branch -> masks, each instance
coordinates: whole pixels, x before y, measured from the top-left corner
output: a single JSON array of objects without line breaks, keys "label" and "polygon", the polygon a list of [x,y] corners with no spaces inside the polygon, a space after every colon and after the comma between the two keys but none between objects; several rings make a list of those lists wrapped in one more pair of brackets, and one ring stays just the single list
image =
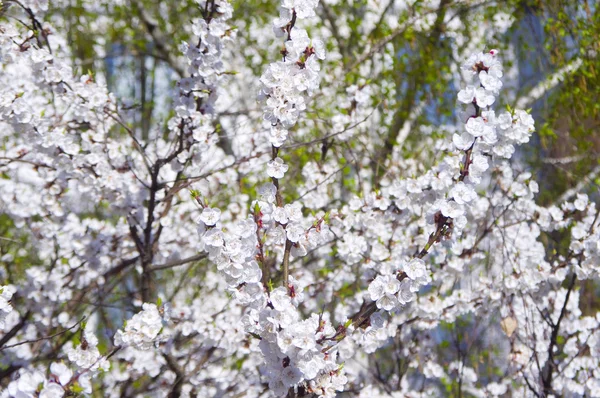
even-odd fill
[{"label": "branch", "polygon": [[201,260],[207,257],[207,253],[204,253],[193,256],[184,259],[178,260],[163,264],[152,267],[148,270],[151,272],[167,269],[175,267],[197,261]]},{"label": "branch", "polygon": [[286,239],[284,255],[282,265],[283,282],[283,286],[288,290],[289,290],[289,263],[290,253],[292,245],[292,242],[288,239]]},{"label": "branch", "polygon": [[135,264],[139,258],[139,256],[129,259],[125,260],[115,267],[105,272],[103,276],[106,281],[110,276],[117,274],[123,270],[131,265]]},{"label": "branch", "polygon": [[553,370],[555,366],[554,359],[554,348],[556,347],[560,325],[566,313],[566,308],[569,301],[570,295],[574,287],[576,280],[576,274],[573,273],[563,305],[558,319],[552,331],[550,342],[548,349],[548,358],[542,370],[542,384],[544,396],[552,395],[552,386]]},{"label": "branch", "polygon": [[525,109],[531,106],[532,104],[558,85],[562,81],[568,76],[573,74],[580,68],[583,63],[582,58],[577,58],[568,64],[549,76],[530,90],[529,94],[518,99],[516,105],[516,109]]},{"label": "branch", "polygon": [[[17,325],[16,325],[7,333],[0,340],[0,347],[1,347],[13,337],[17,334],[19,330],[23,328],[27,321],[27,319],[31,313],[31,311],[27,311],[25,315],[22,318]],[[5,348],[8,348],[6,347],[2,348],[0,348],[0,351]]]},{"label": "branch", "polygon": [[[22,345],[51,339],[55,337],[63,334],[69,331],[77,326],[85,320],[86,318],[84,315],[79,321],[70,327],[54,334],[36,339],[32,340],[27,340],[16,343],[11,345],[5,346],[0,348],[0,351],[3,351],[5,349],[11,348]],[[26,319],[24,318],[23,318],[22,322]],[[12,337],[11,335],[9,338]]]}]

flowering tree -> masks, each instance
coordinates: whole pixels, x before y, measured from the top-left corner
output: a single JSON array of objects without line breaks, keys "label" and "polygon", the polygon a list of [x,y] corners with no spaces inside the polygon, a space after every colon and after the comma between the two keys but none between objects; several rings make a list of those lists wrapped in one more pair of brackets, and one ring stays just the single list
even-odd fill
[{"label": "flowering tree", "polygon": [[[276,13],[234,19],[235,8],[225,0],[199,0],[185,4],[193,20],[173,27],[166,16],[159,23],[142,2],[80,2],[82,9],[97,11],[91,29],[99,38],[112,27],[99,10],[114,16],[130,6],[150,38],[144,47],[179,77],[158,112],[143,93],[141,105],[108,91],[104,74],[79,73],[90,61],[81,60],[66,28],[72,23],[43,0],[4,0],[0,30],[0,138],[1,278],[0,291],[0,397],[129,396],[275,397],[396,396],[600,396],[600,313],[580,309],[582,286],[593,286],[600,273],[600,208],[579,188],[549,207],[536,203],[539,184],[515,152],[530,140],[535,128],[528,106],[587,61],[577,59],[523,95],[517,96],[518,67],[502,67],[514,49],[505,44],[502,52],[491,47],[511,27],[510,10],[488,19],[489,6],[478,2],[363,2],[360,7],[315,0],[282,0]],[[184,40],[179,55],[169,52],[166,32],[177,29]],[[406,45],[402,39],[422,40],[423,54]],[[417,58],[412,75],[404,59],[411,54]],[[430,73],[441,59],[443,67]]]}]

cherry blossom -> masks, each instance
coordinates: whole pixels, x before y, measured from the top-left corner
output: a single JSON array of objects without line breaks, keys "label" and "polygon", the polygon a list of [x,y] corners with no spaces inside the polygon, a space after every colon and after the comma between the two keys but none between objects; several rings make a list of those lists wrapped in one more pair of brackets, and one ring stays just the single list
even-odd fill
[{"label": "cherry blossom", "polygon": [[277,157],[268,163],[267,168],[267,174],[271,177],[279,179],[284,177],[285,172],[290,168],[284,162],[281,158]]},{"label": "cherry blossom", "polygon": [[[164,113],[146,120],[140,107],[120,92],[110,93],[103,72],[83,74],[65,31],[65,22],[50,2],[34,0],[11,3],[0,26],[1,93],[0,98],[0,192],[1,224],[11,233],[1,241],[0,294],[0,397],[127,396],[322,396],[443,396],[450,385],[471,396],[597,396],[600,384],[600,316],[585,305],[590,286],[600,278],[600,223],[595,193],[575,191],[545,207],[536,198],[544,187],[522,159],[520,146],[531,141],[536,124],[530,111],[497,106],[514,100],[518,70],[505,61],[515,49],[479,51],[497,30],[485,25],[487,4],[465,10],[453,4],[444,4],[448,59],[465,60],[439,72],[456,81],[456,121],[431,119],[428,99],[397,117],[392,110],[404,109],[390,75],[399,64],[395,41],[377,42],[376,27],[426,36],[435,31],[434,5],[405,9],[398,3],[364,2],[359,15],[336,15],[342,4],[312,0],[283,0],[266,25],[262,17],[234,21],[233,6],[225,0],[191,2],[191,17],[177,26],[153,22],[141,8],[133,20],[147,28],[149,52],[179,75],[165,90]],[[179,57],[170,57],[159,31],[179,28],[185,38]],[[121,2],[83,2],[82,11],[120,9]],[[102,17],[88,25],[96,32],[106,32],[111,22]],[[465,12],[479,22],[465,30],[460,21]],[[395,362],[373,371],[381,359]],[[399,128],[397,137],[389,136],[390,126]],[[147,132],[136,125],[150,120]]]},{"label": "cherry blossom", "polygon": [[5,318],[13,309],[10,303],[11,298],[16,290],[14,286],[8,285],[0,286],[0,329],[3,329],[5,325]]},{"label": "cherry blossom", "polygon": [[134,315],[126,324],[123,330],[118,330],[115,336],[115,345],[120,346],[130,346],[142,350],[147,350],[152,347],[162,328],[162,318],[155,304],[144,303],[142,311]]}]

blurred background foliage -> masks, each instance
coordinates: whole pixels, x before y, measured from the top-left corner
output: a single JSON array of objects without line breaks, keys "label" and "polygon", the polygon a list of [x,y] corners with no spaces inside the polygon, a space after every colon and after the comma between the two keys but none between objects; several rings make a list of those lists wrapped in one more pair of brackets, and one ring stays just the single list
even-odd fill
[{"label": "blurred background foliage", "polygon": [[[600,111],[598,58],[600,23],[600,15],[596,1],[585,0],[571,1],[512,0],[496,2],[457,2],[442,0],[437,7],[436,21],[431,31],[419,32],[409,27],[400,31],[391,28],[381,19],[365,38],[362,27],[368,0],[331,3],[323,1],[318,13],[322,24],[332,31],[333,43],[340,51],[348,85],[357,83],[361,78],[356,63],[374,43],[391,40],[397,53],[394,68],[384,70],[370,80],[393,82],[398,100],[392,110],[394,117],[379,154],[373,154],[375,159],[389,156],[403,122],[408,118],[415,105],[425,100],[425,108],[408,137],[408,141],[419,141],[419,124],[452,120],[455,104],[453,83],[444,78],[453,62],[450,42],[454,39],[445,35],[445,13],[452,10],[463,24],[463,33],[468,37],[480,21],[471,19],[469,11],[474,7],[485,7],[485,16],[491,21],[499,10],[515,8],[514,21],[509,32],[497,36],[488,46],[504,49],[510,42],[517,58],[503,60],[518,64],[520,93],[524,94],[553,73],[578,58],[583,62],[576,71],[565,75],[563,82],[532,104],[537,124],[539,144],[526,157],[537,172],[543,188],[538,200],[547,205],[570,188],[584,181],[591,189],[598,184],[598,163]],[[52,17],[64,20],[69,44],[79,73],[94,72],[105,75],[110,90],[129,100],[135,109],[135,126],[146,137],[151,124],[168,117],[168,101],[176,80],[188,73],[179,54],[179,44],[190,39],[189,21],[202,15],[195,1],[161,1],[137,0],[100,2],[94,7],[82,0],[65,0],[50,6]],[[248,58],[247,65],[258,77],[274,56],[272,49],[256,46],[250,30],[252,25],[269,25],[277,11],[277,2],[270,0],[233,1],[238,31],[246,46],[252,46],[258,57]],[[424,10],[430,3],[417,1],[413,7],[399,16],[399,25]],[[348,36],[339,36],[341,15],[346,16]]]}]

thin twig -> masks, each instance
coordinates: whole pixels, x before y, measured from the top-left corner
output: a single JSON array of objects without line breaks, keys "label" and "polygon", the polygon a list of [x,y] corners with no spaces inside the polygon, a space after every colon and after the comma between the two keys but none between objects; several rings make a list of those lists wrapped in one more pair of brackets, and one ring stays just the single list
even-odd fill
[{"label": "thin twig", "polygon": [[175,267],[204,259],[208,256],[205,252],[200,254],[196,255],[183,259],[170,262],[152,267],[148,270],[151,272],[167,269]]},{"label": "thin twig", "polygon": [[5,346],[0,348],[0,351],[18,346],[26,344],[34,343],[45,340],[51,339],[55,337],[63,334],[69,331],[77,326],[83,322],[86,318],[86,316],[83,316],[79,321],[70,327],[54,334],[36,339],[32,340],[27,340],[23,341],[10,345]]}]

